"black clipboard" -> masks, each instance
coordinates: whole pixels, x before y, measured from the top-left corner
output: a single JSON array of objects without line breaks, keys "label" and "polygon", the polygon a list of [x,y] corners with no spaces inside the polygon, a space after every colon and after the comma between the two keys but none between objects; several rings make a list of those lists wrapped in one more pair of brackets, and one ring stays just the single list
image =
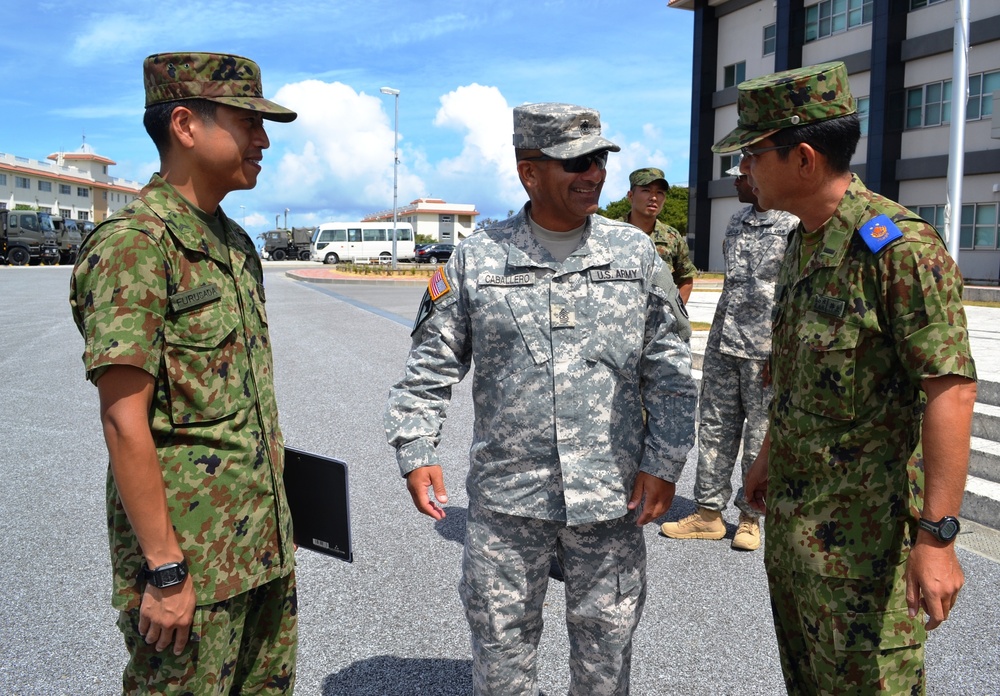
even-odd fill
[{"label": "black clipboard", "polygon": [[310,453],[285,446],[284,484],[293,522],[295,541],[299,546],[349,562],[353,562],[353,553],[350,520],[348,469],[346,463],[340,460]]}]

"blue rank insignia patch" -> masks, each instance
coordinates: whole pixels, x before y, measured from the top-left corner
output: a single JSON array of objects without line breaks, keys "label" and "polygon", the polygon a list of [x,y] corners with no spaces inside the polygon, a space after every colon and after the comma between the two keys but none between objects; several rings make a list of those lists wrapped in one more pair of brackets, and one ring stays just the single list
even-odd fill
[{"label": "blue rank insignia patch", "polygon": [[443,270],[440,266],[429,280],[428,288],[428,292],[432,300],[436,301],[450,292],[451,289],[444,274]]},{"label": "blue rank insignia patch", "polygon": [[901,238],[903,234],[891,219],[883,214],[872,219],[862,226],[858,231],[865,243],[873,253],[877,254],[890,243]]}]

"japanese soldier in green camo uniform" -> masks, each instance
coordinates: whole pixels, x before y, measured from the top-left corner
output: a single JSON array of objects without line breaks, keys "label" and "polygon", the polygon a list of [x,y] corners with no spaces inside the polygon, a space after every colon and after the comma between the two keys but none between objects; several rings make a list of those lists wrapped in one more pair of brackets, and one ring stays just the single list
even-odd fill
[{"label": "japanese soldier in green camo uniform", "polygon": [[219,206],[226,193],[255,187],[264,150],[269,146],[263,119],[291,122],[297,114],[263,98],[259,66],[245,58],[224,54],[186,53],[150,55],[143,67],[146,101],[144,124],[160,155],[160,169],[134,202],[97,227],[84,243],[72,275],[70,300],[75,320],[85,340],[84,365],[99,392],[101,420],[110,457],[107,493],[110,547],[114,579],[113,603],[130,657],[123,678],[124,693],[202,694],[215,693],[292,693],[296,650],[296,601],[291,519],[282,482],[283,443],[278,424],[261,264],[251,239]]},{"label": "japanese soldier in green camo uniform", "polygon": [[530,201],[515,216],[463,241],[445,267],[432,278],[413,332],[413,343],[402,380],[392,388],[385,417],[386,433],[417,509],[435,519],[443,518],[446,494],[436,449],[452,388],[474,367],[475,423],[467,483],[469,504],[460,593],[472,634],[474,694],[537,695],[536,656],[551,557],[557,554],[564,574],[570,650],[570,693],[598,696],[627,695],[633,634],[640,619],[646,593],[644,525],[665,512],[671,503],[678,474],[693,444],[696,392],[691,373],[690,328],[669,272],[647,237],[633,226],[596,216],[608,154],[620,148],[602,137],[599,113],[583,107],[549,103],[520,106],[513,109],[516,168]]},{"label": "japanese soldier in green camo uniform", "polygon": [[678,230],[659,220],[658,216],[662,210],[669,192],[669,185],[662,170],[649,167],[634,171],[629,175],[630,189],[627,194],[631,207],[630,212],[620,219],[638,227],[649,236],[660,256],[668,266],[683,302],[688,301],[698,271],[690,259],[687,241]]},{"label": "japanese soldier in green camo uniform", "polygon": [[959,270],[933,227],[900,205],[869,190],[848,168],[861,133],[845,65],[838,61],[748,80],[738,86],[738,127],[713,147],[716,152],[743,151],[741,166],[763,208],[786,210],[800,217],[778,276],[773,323],[771,370],[773,388],[768,435],[745,483],[746,498],[768,515],[765,556],[774,621],[786,685],[791,694],[923,693],[925,633],[946,619],[965,580],[954,548],[968,462],[976,374],[969,343]]}]

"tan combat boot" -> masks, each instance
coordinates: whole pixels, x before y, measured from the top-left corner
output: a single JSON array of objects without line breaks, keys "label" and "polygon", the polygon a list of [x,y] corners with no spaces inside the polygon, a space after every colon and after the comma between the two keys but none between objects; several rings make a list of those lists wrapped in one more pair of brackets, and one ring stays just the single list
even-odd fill
[{"label": "tan combat boot", "polygon": [[761,544],[759,520],[741,512],[737,531],[731,544],[731,548],[738,550],[743,550],[750,551],[758,549]]},{"label": "tan combat boot", "polygon": [[661,525],[661,530],[663,534],[671,538],[680,539],[703,539],[718,540],[723,538],[726,533],[726,526],[722,518],[721,512],[699,507],[695,513],[676,522],[666,522]]}]

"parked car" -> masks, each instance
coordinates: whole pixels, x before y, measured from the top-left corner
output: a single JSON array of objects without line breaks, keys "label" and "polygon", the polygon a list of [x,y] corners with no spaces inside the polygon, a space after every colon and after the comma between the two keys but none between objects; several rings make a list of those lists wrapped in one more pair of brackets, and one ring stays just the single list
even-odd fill
[{"label": "parked car", "polygon": [[420,249],[415,251],[415,263],[437,263],[446,261],[451,257],[456,245],[439,243],[427,245]]}]

